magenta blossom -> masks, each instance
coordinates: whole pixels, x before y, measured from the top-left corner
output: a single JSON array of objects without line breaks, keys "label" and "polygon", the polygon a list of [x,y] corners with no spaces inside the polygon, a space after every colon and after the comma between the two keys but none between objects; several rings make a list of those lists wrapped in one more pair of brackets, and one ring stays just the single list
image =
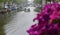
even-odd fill
[{"label": "magenta blossom", "polygon": [[38,20],[38,23],[31,26],[32,27],[28,30],[26,31],[30,34],[28,35],[60,35],[60,4],[54,3],[53,4],[49,4],[45,5],[40,13],[38,13],[36,17],[33,21]]}]

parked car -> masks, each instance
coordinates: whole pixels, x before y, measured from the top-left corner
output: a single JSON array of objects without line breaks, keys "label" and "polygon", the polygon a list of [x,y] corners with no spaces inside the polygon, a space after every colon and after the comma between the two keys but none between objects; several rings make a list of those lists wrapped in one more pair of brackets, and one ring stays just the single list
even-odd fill
[{"label": "parked car", "polygon": [[2,8],[0,11],[1,14],[4,14],[10,12],[10,10],[6,8]]}]

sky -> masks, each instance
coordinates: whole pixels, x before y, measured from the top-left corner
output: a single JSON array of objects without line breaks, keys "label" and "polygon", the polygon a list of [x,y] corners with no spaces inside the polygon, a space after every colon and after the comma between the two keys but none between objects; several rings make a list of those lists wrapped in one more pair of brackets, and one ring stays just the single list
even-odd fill
[{"label": "sky", "polygon": [[32,1],[34,0],[27,0],[31,2]]},{"label": "sky", "polygon": [[28,4],[32,3],[34,1],[32,0],[28,0]]},{"label": "sky", "polygon": [[27,1],[31,1],[33,0],[29,0]]}]

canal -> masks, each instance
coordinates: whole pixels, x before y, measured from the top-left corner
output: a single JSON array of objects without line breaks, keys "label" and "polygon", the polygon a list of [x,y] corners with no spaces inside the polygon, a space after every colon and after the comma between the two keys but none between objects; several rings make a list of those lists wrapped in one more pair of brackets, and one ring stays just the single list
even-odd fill
[{"label": "canal", "polygon": [[6,35],[27,35],[29,34],[25,31],[28,29],[29,29],[29,27],[33,24],[34,24],[33,20],[35,17],[37,13],[35,12],[34,11],[35,8],[33,7],[28,7],[26,8],[30,8],[30,12],[26,12],[22,11],[23,12],[17,12],[9,22],[8,21],[6,25],[4,25],[4,27]]}]

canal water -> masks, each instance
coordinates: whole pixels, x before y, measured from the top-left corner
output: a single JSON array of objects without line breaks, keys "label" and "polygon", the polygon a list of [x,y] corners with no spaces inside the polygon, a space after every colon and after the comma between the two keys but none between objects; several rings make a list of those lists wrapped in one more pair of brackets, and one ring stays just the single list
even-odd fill
[{"label": "canal water", "polygon": [[25,31],[28,30],[30,26],[34,24],[33,20],[35,17],[37,13],[35,12],[34,11],[35,8],[33,7],[28,7],[26,8],[30,8],[30,12],[26,12],[22,11],[23,12],[18,12],[14,15],[16,16],[13,16],[13,19],[7,23],[4,27],[6,35],[30,35]]}]

